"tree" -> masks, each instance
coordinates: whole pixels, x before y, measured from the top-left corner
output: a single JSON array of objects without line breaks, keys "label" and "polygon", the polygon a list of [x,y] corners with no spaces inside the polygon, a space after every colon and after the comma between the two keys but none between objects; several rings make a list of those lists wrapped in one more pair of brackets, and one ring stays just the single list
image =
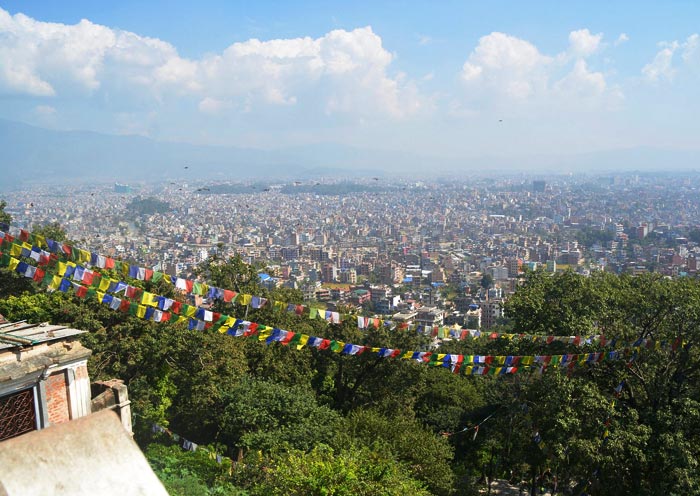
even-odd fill
[{"label": "tree", "polygon": [[225,463],[219,463],[209,455],[212,451],[208,449],[200,449],[194,452],[186,451],[176,445],[167,446],[157,443],[151,443],[145,451],[146,457],[155,473],[159,478],[170,495],[177,496],[207,496],[211,495],[230,496],[244,496],[247,492],[232,485],[228,472],[231,460],[225,459]]},{"label": "tree", "polygon": [[59,242],[66,242],[69,244],[75,244],[73,241],[69,240],[66,232],[59,222],[54,222],[41,225],[34,225],[32,229],[33,234],[37,235],[41,235],[48,239],[50,239]]},{"label": "tree", "polygon": [[242,486],[249,484],[250,495],[299,496],[321,496],[336,495],[340,496],[365,495],[400,496],[408,494],[419,496],[427,496],[431,494],[411,474],[407,467],[391,458],[369,449],[352,447],[335,452],[323,444],[307,453],[302,451],[294,450],[261,459],[250,456],[242,470],[234,472],[234,478]]},{"label": "tree", "polygon": [[307,450],[320,443],[327,443],[333,435],[340,421],[340,415],[326,406],[318,404],[313,390],[300,386],[288,386],[265,380],[246,378],[227,392],[224,398],[225,407],[220,418],[220,440],[229,445],[248,449],[270,451],[281,448],[290,448]]},{"label": "tree", "polygon": [[6,212],[5,213],[5,209],[7,205],[6,201],[2,200],[0,200],[0,223],[11,224],[12,220],[12,216]]},{"label": "tree", "polygon": [[491,274],[485,273],[482,277],[480,283],[481,287],[487,290],[493,286],[493,278]]},{"label": "tree", "polygon": [[[455,476],[449,466],[453,453],[453,449],[445,438],[437,435],[427,429],[418,421],[400,413],[392,416],[385,415],[376,410],[358,410],[351,413],[347,418],[346,432],[350,433],[362,444],[406,464],[415,478],[424,482],[432,494],[445,495],[452,493]],[[347,446],[353,442],[342,432],[336,442],[336,446]]]}]

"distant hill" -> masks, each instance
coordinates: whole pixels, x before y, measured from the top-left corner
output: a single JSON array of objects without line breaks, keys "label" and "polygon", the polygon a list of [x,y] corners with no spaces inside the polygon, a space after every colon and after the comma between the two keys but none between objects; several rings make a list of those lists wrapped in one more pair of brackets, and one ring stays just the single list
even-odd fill
[{"label": "distant hill", "polygon": [[55,183],[105,181],[128,182],[188,178],[220,180],[264,179],[310,179],[326,176],[344,177],[410,175],[420,178],[434,178],[438,175],[466,177],[508,172],[552,173],[583,172],[700,170],[700,150],[673,150],[648,147],[598,151],[583,154],[510,157],[488,157],[449,159],[397,151],[375,150],[329,143],[266,150],[158,141],[139,136],[118,136],[85,131],[55,131],[7,120],[0,119],[0,190],[19,186],[26,183]]},{"label": "distant hill", "polygon": [[250,179],[309,178],[332,175],[353,176],[378,174],[377,167],[385,165],[382,155],[355,148],[336,145],[319,145],[270,151],[254,149],[157,141],[139,136],[116,136],[84,131],[55,131],[16,122],[0,119],[0,189],[15,187],[24,183],[54,183],[98,181],[132,182],[138,180],[171,179],[175,178]]}]

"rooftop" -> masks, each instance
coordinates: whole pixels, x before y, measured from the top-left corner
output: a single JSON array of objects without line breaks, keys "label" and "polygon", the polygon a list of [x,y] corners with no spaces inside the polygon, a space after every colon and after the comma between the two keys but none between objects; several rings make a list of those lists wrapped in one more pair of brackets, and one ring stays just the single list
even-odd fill
[{"label": "rooftop", "polygon": [[14,323],[4,323],[0,324],[0,350],[31,346],[41,343],[50,342],[85,333],[86,331],[71,328],[59,325],[51,325],[46,323],[38,324],[31,324],[24,322],[18,322]]}]

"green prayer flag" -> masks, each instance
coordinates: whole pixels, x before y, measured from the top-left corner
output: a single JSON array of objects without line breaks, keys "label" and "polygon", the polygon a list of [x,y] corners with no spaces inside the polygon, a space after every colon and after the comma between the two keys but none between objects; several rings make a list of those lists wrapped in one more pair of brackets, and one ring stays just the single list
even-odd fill
[{"label": "green prayer flag", "polygon": [[289,342],[290,347],[291,346],[300,344],[302,335],[301,333],[295,333],[295,334]]}]

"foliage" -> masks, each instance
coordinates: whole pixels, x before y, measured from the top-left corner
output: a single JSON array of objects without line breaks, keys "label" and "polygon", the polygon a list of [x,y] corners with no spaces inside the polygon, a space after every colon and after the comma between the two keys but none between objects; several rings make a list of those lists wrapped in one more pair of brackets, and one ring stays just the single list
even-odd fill
[{"label": "foliage", "polygon": [[32,228],[32,233],[36,235],[40,235],[52,240],[59,242],[65,242],[70,245],[76,244],[73,241],[69,240],[66,232],[59,222],[54,222],[41,225],[34,225]]},{"label": "foliage", "polygon": [[[626,359],[564,369],[530,370],[523,366],[516,376],[464,377],[408,360],[378,358],[373,352],[352,357],[324,350],[261,343],[256,337],[245,339],[209,331],[188,331],[183,324],[148,322],[111,310],[93,300],[80,300],[58,292],[47,294],[30,280],[0,269],[0,312],[10,320],[60,323],[91,331],[80,338],[93,352],[89,365],[92,380],[118,377],[127,383],[134,412],[143,420],[135,423],[136,435],[159,476],[173,494],[381,494],[463,494],[475,486],[479,475],[542,482],[545,474],[556,474],[560,488],[588,488],[589,494],[700,495],[700,311],[700,282],[691,278],[667,279],[651,274],[635,277],[600,272],[585,278],[571,272],[552,274],[534,270],[526,274],[523,285],[504,305],[516,332],[566,336],[602,334],[623,344],[616,346]],[[428,351],[432,340],[416,333],[385,328],[360,330],[352,320],[331,324],[268,306],[258,310],[218,302],[214,309],[271,326],[366,346]],[[198,274],[215,286],[291,302],[300,302],[299,292],[263,289],[257,276],[261,268],[244,264],[240,258],[213,258],[200,265]],[[594,343],[581,346],[519,339],[478,340],[444,341],[437,353],[528,355],[595,352],[600,350]],[[201,444],[222,443],[230,456],[246,455],[231,474],[205,456],[155,444],[148,424],[155,421]],[[630,343],[642,338],[652,340],[652,346],[632,350]]]},{"label": "foliage", "polygon": [[9,213],[5,212],[5,207],[6,209],[7,205],[6,201],[2,200],[0,200],[0,223],[11,224],[12,220],[12,216]]},{"label": "foliage", "polygon": [[428,430],[415,419],[398,415],[390,417],[375,410],[357,410],[348,415],[346,431],[340,435],[336,443],[340,446],[352,445],[352,438],[348,440],[348,433],[363,445],[405,463],[409,467],[414,477],[424,482],[432,494],[451,494],[454,481],[454,476],[448,465],[452,456],[452,448],[444,437],[438,436]]},{"label": "foliage", "polygon": [[227,464],[219,464],[216,460],[211,458],[210,454],[201,449],[194,452],[184,451],[178,446],[167,446],[156,443],[149,445],[145,452],[146,457],[155,473],[160,478],[169,494],[173,496],[245,496],[247,492],[234,486],[229,479]]},{"label": "foliage", "polygon": [[300,386],[286,386],[261,379],[245,379],[229,391],[224,400],[226,405],[222,415],[219,419],[221,430],[221,441],[232,446],[237,446],[247,449],[259,449],[270,451],[281,448],[290,448],[307,450],[320,443],[327,443],[340,422],[340,415],[328,407],[317,403],[313,390]]},{"label": "foliage", "polygon": [[250,481],[250,471],[258,478],[257,483],[250,491],[252,495],[307,496],[344,496],[367,495],[396,496],[408,494],[420,496],[431,494],[423,488],[421,483],[411,477],[408,469],[403,465],[378,453],[365,448],[351,448],[335,452],[324,446],[320,446],[307,453],[294,450],[272,456],[253,464],[246,470],[239,474],[237,480]]},{"label": "foliage", "polygon": [[153,197],[143,198],[138,197],[130,201],[126,206],[126,211],[129,212],[135,216],[139,216],[152,215],[158,213],[165,213],[171,210],[171,206],[166,202],[164,202]]}]

